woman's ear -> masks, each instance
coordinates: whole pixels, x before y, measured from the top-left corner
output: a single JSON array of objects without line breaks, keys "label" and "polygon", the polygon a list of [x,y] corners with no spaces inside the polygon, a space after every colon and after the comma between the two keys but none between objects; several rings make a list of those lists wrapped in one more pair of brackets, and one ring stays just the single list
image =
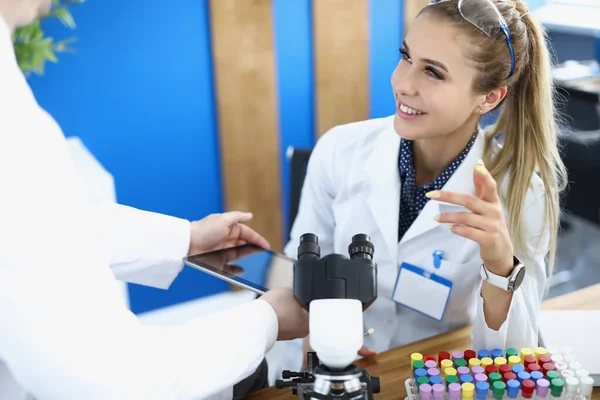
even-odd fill
[{"label": "woman's ear", "polygon": [[495,109],[500,102],[504,99],[507,93],[507,86],[502,86],[495,89],[488,93],[485,97],[484,101],[480,104],[478,109],[482,114],[486,113]]}]

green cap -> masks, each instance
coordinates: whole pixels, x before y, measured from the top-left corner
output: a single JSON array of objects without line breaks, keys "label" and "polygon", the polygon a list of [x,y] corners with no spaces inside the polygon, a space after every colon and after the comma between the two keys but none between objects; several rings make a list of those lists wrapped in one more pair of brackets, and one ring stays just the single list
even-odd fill
[{"label": "green cap", "polygon": [[517,349],[513,348],[508,348],[506,351],[506,357],[507,359],[512,356],[519,356],[519,353]]},{"label": "green cap", "polygon": [[420,361],[415,361],[413,364],[413,370],[415,370],[421,368],[425,369],[425,364],[424,362],[419,360]]},{"label": "green cap", "polygon": [[546,375],[546,379],[551,382],[552,380],[556,379],[560,379],[560,375],[557,371],[553,370],[552,371],[548,371]]},{"label": "green cap", "polygon": [[463,366],[467,366],[467,361],[465,359],[459,358],[461,359],[457,359],[454,361],[455,367],[456,368]]},{"label": "green cap", "polygon": [[430,382],[429,378],[426,376],[422,376],[417,379],[418,386],[419,386],[423,384],[429,384]]},{"label": "green cap", "polygon": [[503,395],[506,388],[506,384],[502,381],[495,381],[492,386],[494,395],[499,395],[497,396]]},{"label": "green cap", "polygon": [[560,396],[563,390],[564,386],[564,382],[561,378],[556,378],[551,380],[551,394],[554,396]]},{"label": "green cap", "polygon": [[459,379],[458,376],[454,375],[451,375],[446,377],[446,385],[448,385],[452,383],[459,383]]},{"label": "green cap", "polygon": [[489,374],[489,380],[491,384],[492,384],[498,381],[502,381],[502,377],[500,373],[496,372],[494,372]]}]

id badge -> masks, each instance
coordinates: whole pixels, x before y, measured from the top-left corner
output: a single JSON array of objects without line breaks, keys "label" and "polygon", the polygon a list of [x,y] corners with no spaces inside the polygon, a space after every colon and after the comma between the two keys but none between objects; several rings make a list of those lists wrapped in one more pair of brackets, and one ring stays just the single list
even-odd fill
[{"label": "id badge", "polygon": [[406,263],[402,263],[399,269],[397,278],[392,297],[394,301],[402,305],[436,320],[442,321],[449,299],[453,284],[450,280],[444,278],[416,266]]}]

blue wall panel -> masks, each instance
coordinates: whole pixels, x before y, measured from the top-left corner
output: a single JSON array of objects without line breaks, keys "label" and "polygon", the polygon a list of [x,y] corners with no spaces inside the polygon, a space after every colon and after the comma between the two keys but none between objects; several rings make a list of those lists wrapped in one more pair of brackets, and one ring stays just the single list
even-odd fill
[{"label": "blue wall panel", "polygon": [[370,0],[370,118],[377,118],[395,114],[395,104],[390,81],[393,70],[400,59],[399,49],[401,45],[403,24],[403,0]]},{"label": "blue wall panel", "polygon": [[311,0],[273,0],[274,32],[276,56],[276,86],[278,92],[282,173],[282,200],[284,216],[283,220],[284,244],[288,241],[287,233],[289,225],[288,217],[290,182],[290,169],[286,157],[286,150],[288,146],[303,148],[313,148],[315,141],[313,52]]},{"label": "blue wall panel", "polygon": [[[78,54],[61,56],[59,65],[49,65],[44,77],[32,77],[30,81],[38,100],[58,121],[67,136],[78,136],[115,178],[118,201],[131,206],[190,219],[198,219],[210,213],[222,211],[222,195],[218,154],[207,7],[206,1],[182,0],[174,7],[157,0],[149,0],[143,3],[104,0],[87,2],[72,8],[78,27],[75,33],[80,39],[75,45]],[[130,285],[130,299],[133,312],[140,312],[225,290],[225,283],[191,269],[176,281],[172,290],[166,291]],[[52,22],[47,27],[49,33],[61,38],[72,33]]]}]

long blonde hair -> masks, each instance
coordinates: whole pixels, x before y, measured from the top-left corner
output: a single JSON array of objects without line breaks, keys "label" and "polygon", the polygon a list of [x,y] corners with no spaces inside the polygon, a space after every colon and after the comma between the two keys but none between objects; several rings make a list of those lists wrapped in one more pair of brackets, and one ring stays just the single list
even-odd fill
[{"label": "long blonde hair", "polygon": [[[479,72],[474,84],[474,92],[485,93],[503,85],[508,86],[507,94],[501,105],[501,113],[497,122],[491,129],[491,133],[487,138],[483,160],[500,188],[501,179],[508,177],[510,185],[503,202],[508,212],[508,227],[516,253],[528,256],[525,227],[522,219],[526,194],[531,184],[533,174],[538,173],[544,184],[545,207],[544,230],[550,229],[550,245],[548,268],[549,277],[554,268],[560,217],[560,194],[566,185],[566,170],[560,156],[558,144],[559,119],[555,107],[555,94],[551,72],[551,58],[548,50],[546,32],[528,11],[522,0],[508,1],[492,0],[505,19],[510,33],[516,62],[514,74],[506,80],[510,70],[510,55],[505,35],[501,32],[491,38],[485,35],[460,15],[457,0],[448,0],[424,8],[421,12],[436,16],[464,30],[469,41],[469,57]],[[503,144],[500,150],[492,154],[492,141],[500,134]]]}]

